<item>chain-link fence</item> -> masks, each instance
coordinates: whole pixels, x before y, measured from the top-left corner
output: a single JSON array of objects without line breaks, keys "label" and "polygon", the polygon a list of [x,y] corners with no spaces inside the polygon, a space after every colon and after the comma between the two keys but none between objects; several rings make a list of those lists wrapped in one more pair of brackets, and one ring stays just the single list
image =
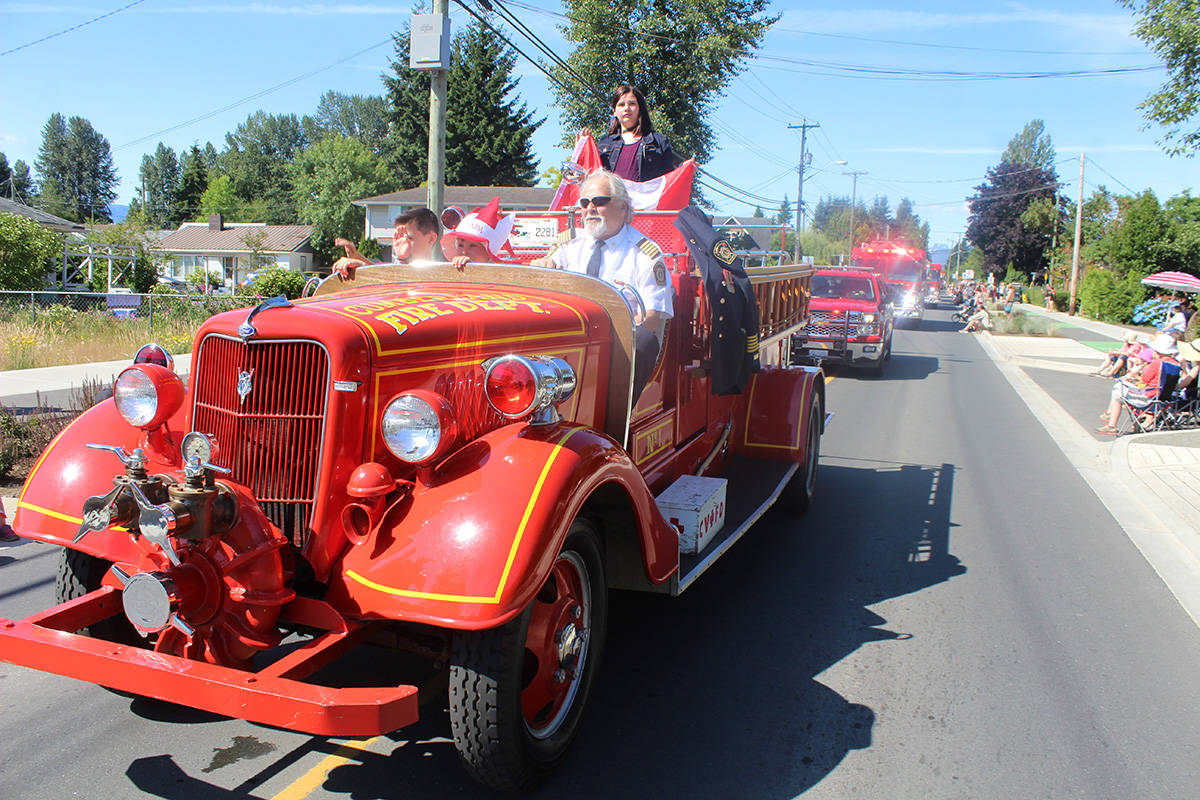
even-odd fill
[{"label": "chain-link fence", "polygon": [[0,291],[0,370],[113,360],[130,357],[140,344],[155,340],[174,353],[189,352],[196,329],[208,317],[228,310],[252,307],[262,299],[252,296],[109,293],[46,291]]}]

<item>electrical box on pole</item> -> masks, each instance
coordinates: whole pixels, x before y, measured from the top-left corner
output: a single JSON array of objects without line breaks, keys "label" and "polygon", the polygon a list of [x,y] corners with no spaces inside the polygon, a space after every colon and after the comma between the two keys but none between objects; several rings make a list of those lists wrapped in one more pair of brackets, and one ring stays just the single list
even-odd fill
[{"label": "electrical box on pole", "polygon": [[450,21],[447,14],[412,14],[410,25],[410,69],[448,69],[450,65]]}]

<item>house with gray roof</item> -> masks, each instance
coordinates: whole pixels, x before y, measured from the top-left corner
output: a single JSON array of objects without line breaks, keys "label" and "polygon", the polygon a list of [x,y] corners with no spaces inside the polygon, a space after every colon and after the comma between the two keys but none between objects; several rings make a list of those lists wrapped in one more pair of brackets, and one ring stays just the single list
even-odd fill
[{"label": "house with gray roof", "polygon": [[[185,223],[157,243],[154,248],[169,255],[170,262],[163,274],[185,281],[192,273],[204,270],[219,271],[223,284],[232,289],[251,271],[280,267],[298,272],[305,272],[314,269],[315,252],[311,244],[312,225],[269,225],[262,223],[225,223],[220,214],[213,214],[207,223]],[[260,261],[256,266],[252,261],[256,245]]]},{"label": "house with gray roof", "polygon": [[8,213],[32,219],[45,227],[60,233],[84,233],[86,229],[83,224],[68,220],[10,199],[0,198],[0,213]]},{"label": "house with gray roof", "polygon": [[[499,196],[501,211],[506,212],[548,209],[557,190],[550,187],[451,186],[445,186],[444,191],[444,206],[456,206],[467,212],[485,205],[493,198]],[[387,261],[390,257],[395,218],[414,208],[426,207],[428,202],[428,188],[423,186],[352,201],[365,209],[365,234],[367,238],[374,238],[381,245],[381,259]]]}]

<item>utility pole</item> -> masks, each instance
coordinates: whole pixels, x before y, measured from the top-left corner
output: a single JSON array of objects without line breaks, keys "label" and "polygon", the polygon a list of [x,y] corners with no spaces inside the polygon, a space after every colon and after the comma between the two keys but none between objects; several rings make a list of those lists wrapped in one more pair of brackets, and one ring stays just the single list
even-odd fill
[{"label": "utility pole", "polygon": [[867,174],[866,171],[857,170],[842,173],[852,177],[852,196],[850,208],[850,224],[848,240],[849,240],[849,249],[852,253],[853,248],[854,230],[854,222],[856,199],[856,185],[858,176]]},{"label": "utility pole", "polygon": [[810,123],[803,119],[801,125],[789,125],[788,129],[801,129],[801,151],[798,169],[798,196],[796,212],[796,235],[794,247],[794,262],[799,264],[801,253],[801,236],[803,221],[803,211],[804,207],[803,198],[804,171],[812,156],[806,151],[806,137],[808,128],[818,128],[820,124]]},{"label": "utility pole", "polygon": [[[448,68],[431,70],[431,83],[429,117],[429,131],[427,173],[428,191],[428,206],[439,218],[444,204],[445,153],[446,137],[446,105],[448,89]],[[448,16],[449,0],[433,0],[432,14],[444,17]],[[435,258],[440,252],[440,243],[435,243]]]},{"label": "utility pole", "polygon": [[1074,316],[1076,305],[1079,256],[1081,237],[1082,204],[1085,161],[1085,154],[1081,151],[1080,160],[1080,171],[1075,226],[1071,276],[1069,286],[1069,294],[1068,315]]}]

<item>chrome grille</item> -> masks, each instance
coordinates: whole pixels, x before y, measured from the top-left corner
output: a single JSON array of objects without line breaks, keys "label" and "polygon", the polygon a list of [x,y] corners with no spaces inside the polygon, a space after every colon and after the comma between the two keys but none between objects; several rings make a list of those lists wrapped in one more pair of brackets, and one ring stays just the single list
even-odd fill
[{"label": "chrome grille", "polygon": [[[318,478],[329,382],[329,357],[322,345],[312,341],[246,341],[211,334],[202,341],[191,381],[194,396],[193,429],[215,436],[219,447],[216,463],[231,470],[231,478],[250,488],[270,520],[299,548],[305,543],[313,513]],[[239,396],[239,386],[242,375],[249,375],[249,391]]]},{"label": "chrome grille", "polygon": [[846,334],[846,328],[845,317],[840,311],[831,311],[811,310],[805,332],[807,337],[828,338],[843,338]]}]

